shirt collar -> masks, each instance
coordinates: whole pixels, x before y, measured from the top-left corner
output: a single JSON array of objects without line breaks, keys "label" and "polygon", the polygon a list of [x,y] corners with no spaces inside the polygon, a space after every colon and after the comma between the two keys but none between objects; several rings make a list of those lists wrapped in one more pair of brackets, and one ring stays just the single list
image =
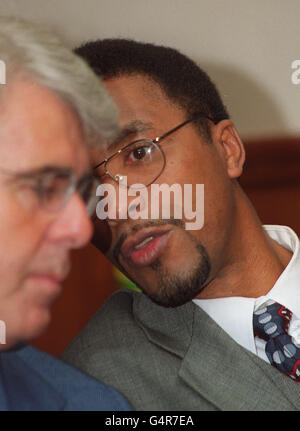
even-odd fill
[{"label": "shirt collar", "polygon": [[200,300],[196,299],[192,301],[201,308],[224,330],[239,344],[255,353],[256,351],[253,334],[252,319],[255,301],[255,298],[237,297],[224,297],[226,298],[204,299]]},{"label": "shirt collar", "polygon": [[293,256],[285,269],[281,274],[272,288],[266,295],[266,297],[278,302],[286,307],[300,318],[300,252],[299,239],[294,231],[288,227],[284,226],[278,226],[266,225],[264,228],[268,235],[274,240],[287,249],[293,252]]},{"label": "shirt collar", "polygon": [[252,319],[254,307],[266,300],[266,297],[275,300],[288,308],[296,315],[300,316],[300,263],[299,240],[297,236],[293,230],[285,226],[265,225],[264,228],[268,235],[282,246],[293,252],[293,255],[289,263],[278,279],[273,287],[266,296],[258,298],[234,297],[219,298],[211,299],[193,300],[194,303],[199,306],[221,327],[227,332],[241,345],[245,347],[254,353],[256,352],[252,326]]}]

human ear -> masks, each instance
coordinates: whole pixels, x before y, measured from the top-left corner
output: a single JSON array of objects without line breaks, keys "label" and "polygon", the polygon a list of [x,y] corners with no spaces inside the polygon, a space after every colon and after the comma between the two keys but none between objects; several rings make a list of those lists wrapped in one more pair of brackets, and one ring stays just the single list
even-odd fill
[{"label": "human ear", "polygon": [[233,179],[241,176],[243,170],[243,166],[245,161],[245,151],[244,146],[238,133],[234,126],[230,120],[223,120],[215,126],[214,135],[214,142],[216,142],[220,153],[226,165],[227,172],[229,177]]}]

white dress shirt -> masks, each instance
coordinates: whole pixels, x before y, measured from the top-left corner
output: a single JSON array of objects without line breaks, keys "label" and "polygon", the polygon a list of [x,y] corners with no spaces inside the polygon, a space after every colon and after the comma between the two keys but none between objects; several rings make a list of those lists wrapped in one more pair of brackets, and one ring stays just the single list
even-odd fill
[{"label": "white dress shirt", "polygon": [[290,323],[288,332],[292,337],[295,344],[300,348],[300,246],[298,237],[293,230],[285,226],[264,225],[264,229],[271,238],[293,253],[291,260],[276,282],[272,289],[265,295],[257,298],[237,297],[230,297],[210,299],[195,299],[194,303],[200,307],[225,331],[239,344],[269,363],[269,361],[265,353],[265,341],[257,337],[254,337],[253,328],[253,312],[266,301],[271,299],[279,303],[287,308],[293,313]]}]

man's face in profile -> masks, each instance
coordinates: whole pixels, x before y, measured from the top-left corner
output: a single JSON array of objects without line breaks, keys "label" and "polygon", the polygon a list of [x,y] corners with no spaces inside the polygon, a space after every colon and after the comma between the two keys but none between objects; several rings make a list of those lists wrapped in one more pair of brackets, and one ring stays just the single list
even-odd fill
[{"label": "man's face in profile", "polygon": [[[61,291],[61,284],[70,269],[70,249],[83,246],[91,237],[92,228],[83,202],[77,193],[73,194],[65,206],[58,211],[50,212],[43,208],[39,199],[40,173],[49,168],[54,169],[66,168],[72,170],[78,178],[87,172],[89,165],[88,154],[85,146],[79,121],[71,109],[49,90],[25,81],[16,81],[7,90],[5,102],[1,105],[0,148],[0,234],[1,238],[0,255],[0,319],[5,322],[7,342],[9,346],[20,340],[26,340],[39,334],[49,322],[51,304]],[[50,196],[53,191],[49,183],[47,192]]]},{"label": "man's face in profile", "polygon": [[[162,147],[167,161],[163,171],[155,181],[156,184],[180,184],[183,190],[185,184],[204,184],[205,196],[204,227],[200,230],[185,230],[185,219],[179,220],[171,219],[147,220],[117,219],[108,221],[112,243],[106,255],[149,296],[156,302],[165,306],[178,306],[197,296],[214,275],[226,258],[226,251],[234,209],[234,205],[225,165],[214,144],[205,142],[193,125],[189,124],[164,140]],[[116,151],[133,141],[141,139],[154,139],[186,120],[186,114],[167,99],[157,84],[141,75],[109,79],[106,83],[107,88],[119,108],[121,130],[133,130],[113,149]],[[100,230],[105,228],[103,222],[95,220],[96,231],[93,242],[100,249],[104,237]],[[94,166],[103,159],[109,157],[110,153],[99,152],[93,155]],[[103,181],[116,185],[109,177],[103,177]],[[131,156],[123,163],[132,161]],[[133,124],[139,124],[135,131]]]}]

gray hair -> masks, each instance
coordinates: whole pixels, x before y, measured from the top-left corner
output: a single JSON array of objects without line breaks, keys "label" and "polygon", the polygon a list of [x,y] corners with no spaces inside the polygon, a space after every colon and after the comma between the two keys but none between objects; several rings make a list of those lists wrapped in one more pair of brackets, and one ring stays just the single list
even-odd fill
[{"label": "gray hair", "polygon": [[81,121],[85,136],[89,144],[94,144],[113,135],[117,129],[117,109],[98,78],[85,62],[62,43],[58,37],[38,25],[30,23],[20,19],[8,17],[0,17],[0,59],[6,65],[6,79],[7,85],[0,85],[0,93],[16,79],[21,78],[32,81],[53,91],[73,108]]}]

